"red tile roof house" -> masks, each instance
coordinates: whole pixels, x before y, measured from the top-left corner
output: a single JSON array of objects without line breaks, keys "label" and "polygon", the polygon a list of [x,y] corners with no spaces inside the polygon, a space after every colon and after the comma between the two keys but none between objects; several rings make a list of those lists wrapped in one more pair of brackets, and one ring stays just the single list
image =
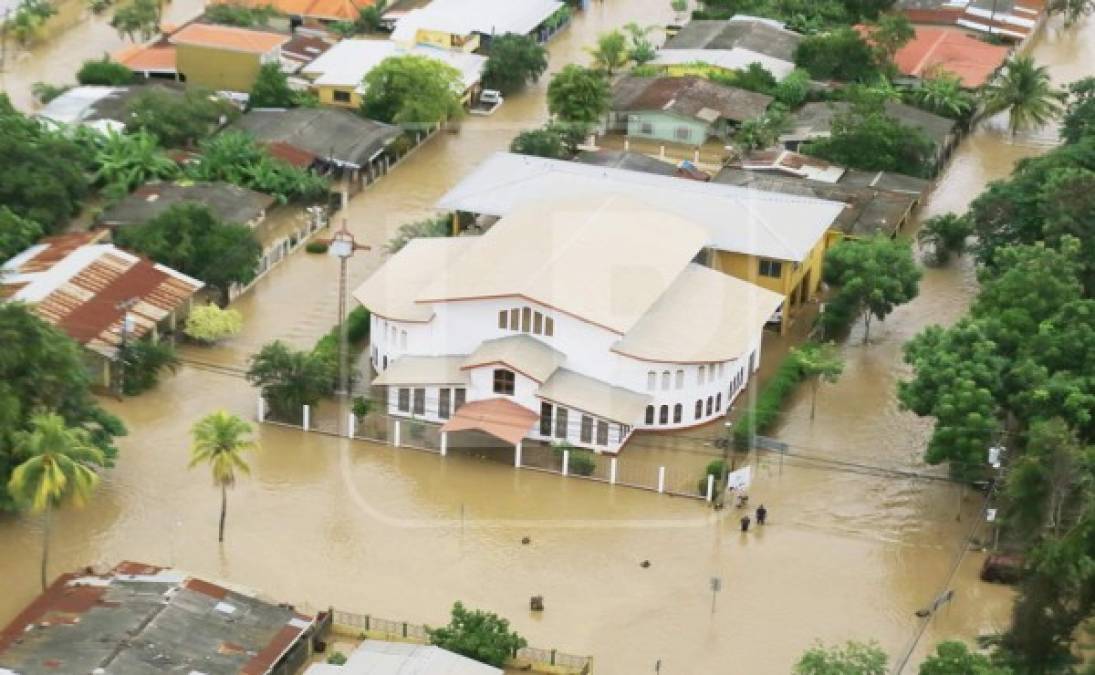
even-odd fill
[{"label": "red tile roof house", "polygon": [[248,592],[227,588],[166,568],[125,561],[108,572],[99,574],[89,569],[62,575],[0,632],[0,673],[47,675],[90,673],[129,675],[164,672],[216,675],[290,675],[299,671],[311,654],[311,638],[317,630],[315,618],[295,611],[291,606],[265,601]]},{"label": "red tile roof house", "polygon": [[[947,72],[960,78],[963,88],[976,89],[986,83],[1004,63],[1011,51],[1011,47],[991,44],[959,28],[947,26],[915,26],[915,37],[894,54],[894,62],[900,72],[910,77],[926,80],[938,72]],[[869,34],[869,27],[856,26],[863,34]]]},{"label": "red tile roof house", "polygon": [[108,235],[107,230],[66,234],[47,238],[0,265],[0,301],[20,301],[31,305],[36,314],[68,335],[85,348],[87,366],[95,384],[107,387],[112,383],[112,369],[123,339],[135,340],[147,336],[154,339],[164,330],[173,330],[189,311],[193,296],[204,286],[202,282],[101,241]]},{"label": "red tile roof house", "polygon": [[894,7],[914,23],[925,24],[956,25],[963,28],[999,37],[1008,41],[1023,42],[1038,32],[1046,16],[1044,0],[899,0]]}]

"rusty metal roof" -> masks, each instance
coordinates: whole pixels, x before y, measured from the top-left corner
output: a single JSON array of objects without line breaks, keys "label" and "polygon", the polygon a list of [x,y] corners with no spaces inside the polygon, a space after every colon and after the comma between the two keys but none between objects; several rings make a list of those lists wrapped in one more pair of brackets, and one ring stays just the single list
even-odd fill
[{"label": "rusty metal roof", "polygon": [[737,122],[741,122],[761,116],[774,99],[770,96],[734,87],[717,84],[703,78],[688,76],[648,78],[625,77],[613,87],[612,110],[627,112],[665,111],[688,117],[692,117],[710,124],[720,117]]}]

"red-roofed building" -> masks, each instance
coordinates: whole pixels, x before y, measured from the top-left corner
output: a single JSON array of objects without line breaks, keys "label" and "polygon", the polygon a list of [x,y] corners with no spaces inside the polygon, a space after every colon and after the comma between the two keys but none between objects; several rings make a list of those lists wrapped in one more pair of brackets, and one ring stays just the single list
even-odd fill
[{"label": "red-roofed building", "polygon": [[0,299],[29,303],[40,317],[66,333],[85,348],[89,371],[101,386],[110,386],[113,366],[123,339],[135,340],[147,336],[155,338],[160,330],[172,330],[188,312],[193,295],[204,286],[202,282],[102,242],[107,232],[98,231],[49,237],[0,265]]},{"label": "red-roofed building", "polygon": [[[958,77],[965,88],[974,89],[984,85],[1006,60],[1010,52],[1010,47],[992,44],[971,35],[959,28],[948,26],[915,26],[915,37],[894,54],[894,63],[903,74],[913,77],[925,79],[940,71],[950,73]],[[863,27],[858,27],[861,31],[866,32]]]},{"label": "red-roofed building", "polygon": [[190,23],[171,35],[167,40],[176,47],[176,68],[189,84],[195,84],[217,90],[244,92],[250,91],[262,65],[268,63],[280,63],[280,47],[290,41],[290,35],[228,26],[199,23]]}]

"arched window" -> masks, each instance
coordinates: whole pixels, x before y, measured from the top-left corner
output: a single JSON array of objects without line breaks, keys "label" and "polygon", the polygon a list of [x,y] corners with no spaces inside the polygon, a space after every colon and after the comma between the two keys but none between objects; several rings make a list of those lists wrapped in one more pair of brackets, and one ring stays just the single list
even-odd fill
[{"label": "arched window", "polygon": [[656,386],[657,374],[653,371],[648,371],[647,376],[647,389],[651,391],[655,390]]},{"label": "arched window", "polygon": [[705,366],[701,365],[698,369],[697,383],[701,385],[704,384],[706,373]]},{"label": "arched window", "polygon": [[393,346],[396,344],[397,336],[397,330],[395,326],[391,326],[390,335],[390,339]]},{"label": "arched window", "polygon": [[675,405],[673,411],[673,423],[680,423],[682,420],[683,410],[683,406],[679,403]]},{"label": "arched window", "polygon": [[645,419],[645,423],[648,425],[653,425],[655,417],[655,407],[649,404],[646,408]]},{"label": "arched window", "polygon": [[400,333],[400,350],[407,350],[407,331],[403,329]]},{"label": "arched window", "polygon": [[710,416],[713,412],[713,397],[709,396],[706,403],[706,415]]},{"label": "arched window", "polygon": [[684,373],[683,369],[677,369],[675,377],[675,388],[679,390],[683,388],[684,384]]},{"label": "arched window", "polygon": [[716,395],[716,411],[720,411],[721,413],[722,407],[722,399],[721,392]]},{"label": "arched window", "polygon": [[669,410],[668,405],[661,405],[659,412],[659,424],[664,425],[668,423],[669,417]]},{"label": "arched window", "polygon": [[696,420],[702,419],[703,413],[703,403],[702,399],[697,399],[695,406],[695,411],[694,416]]},{"label": "arched window", "polygon": [[718,377],[720,379],[723,377],[724,373],[724,364],[720,362],[717,367]]},{"label": "arched window", "polygon": [[671,373],[667,370],[662,372],[661,381],[661,388],[664,390],[669,390],[671,383]]}]

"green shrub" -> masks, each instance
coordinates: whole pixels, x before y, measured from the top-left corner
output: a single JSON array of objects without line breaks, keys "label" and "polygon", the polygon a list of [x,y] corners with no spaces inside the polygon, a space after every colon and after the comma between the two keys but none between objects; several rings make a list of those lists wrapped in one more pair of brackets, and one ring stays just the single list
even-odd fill
[{"label": "green shrub", "polygon": [[173,345],[165,341],[154,341],[150,339],[140,339],[128,343],[124,348],[119,350],[123,371],[122,391],[125,395],[135,396],[155,386],[161,373],[164,369],[174,372],[178,364],[178,359]]},{"label": "green shrub", "polygon": [[314,254],[322,254],[326,253],[328,249],[328,245],[326,242],[318,241],[311,241],[306,244],[305,249],[307,253]]},{"label": "green shrub", "polygon": [[339,651],[335,651],[328,656],[326,660],[327,664],[338,665],[343,665],[348,661],[347,657],[343,653]]},{"label": "green shrub", "polygon": [[697,482],[697,491],[699,495],[707,495],[707,486],[708,476],[714,476],[716,484],[716,493],[717,487],[725,478],[727,471],[726,461],[721,460],[713,460],[707,464],[703,477]]},{"label": "green shrub", "polygon": [[111,61],[105,55],[102,59],[85,61],[77,74],[77,82],[82,85],[100,85],[113,86],[129,84],[135,80],[134,73],[124,65]]},{"label": "green shrub", "polygon": [[753,406],[745,411],[734,426],[733,438],[736,448],[745,449],[751,447],[755,436],[768,430],[777,420],[782,410],[783,403],[802,379],[802,373],[797,360],[793,355],[787,355],[771,379],[758,396]]},{"label": "green shrub", "polygon": [[566,443],[557,443],[552,445],[552,450],[555,456],[561,460],[563,456],[564,451],[569,451],[569,461],[568,472],[574,474],[584,476],[592,475],[596,467],[596,460],[593,453],[587,450],[578,448]]},{"label": "green shrub", "polygon": [[372,402],[364,397],[358,396],[353,399],[352,411],[356,418],[363,418],[368,415],[372,407]]},{"label": "green shrub", "polygon": [[370,312],[364,307],[359,306],[350,312],[347,317],[347,331],[348,341],[352,344],[359,344],[365,341],[369,337],[370,329]]}]

